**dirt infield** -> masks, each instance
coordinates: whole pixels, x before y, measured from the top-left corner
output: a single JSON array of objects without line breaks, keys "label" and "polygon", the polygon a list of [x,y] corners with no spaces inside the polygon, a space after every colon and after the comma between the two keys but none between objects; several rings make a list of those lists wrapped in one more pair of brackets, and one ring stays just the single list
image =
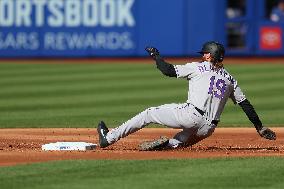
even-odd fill
[{"label": "dirt infield", "polygon": [[60,141],[64,142],[69,141],[79,141],[97,143],[98,139],[97,134],[95,129],[69,129],[0,129],[0,166],[12,165],[39,162],[58,160],[77,159],[163,159],[186,158],[230,157],[267,156],[284,156],[284,128],[273,128],[277,134],[277,141],[268,141],[258,136],[254,128],[217,128],[212,136],[191,147],[175,150],[147,152],[142,152],[137,149],[138,144],[144,141],[155,139],[162,135],[170,137],[174,135],[178,130],[163,128],[150,128],[144,129],[121,140],[117,143],[105,149],[98,149],[86,152],[72,151],[51,152],[41,150],[41,145],[52,142]]}]

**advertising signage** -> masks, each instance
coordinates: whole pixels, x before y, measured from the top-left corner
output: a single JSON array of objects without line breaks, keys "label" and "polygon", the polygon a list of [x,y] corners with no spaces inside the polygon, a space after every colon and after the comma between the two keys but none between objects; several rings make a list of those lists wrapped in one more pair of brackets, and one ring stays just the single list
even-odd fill
[{"label": "advertising signage", "polygon": [[102,54],[106,55],[114,53],[117,55],[131,54],[135,48],[137,19],[134,12],[136,4],[135,0],[0,0],[0,49],[1,55],[12,56],[12,55],[41,56],[75,56],[98,55]]},{"label": "advertising signage", "polygon": [[247,0],[243,5],[247,7],[242,14],[228,17],[227,12],[232,13],[235,7],[226,0],[108,0],[0,0],[0,58],[10,57],[14,58],[21,57],[126,57],[148,56],[144,50],[146,46],[153,46],[158,48],[163,56],[199,56],[198,52],[204,42],[213,40],[223,43],[226,49],[226,55],[242,56],[269,55],[283,55],[283,31],[284,27],[283,22],[274,22],[267,18],[266,0]]}]

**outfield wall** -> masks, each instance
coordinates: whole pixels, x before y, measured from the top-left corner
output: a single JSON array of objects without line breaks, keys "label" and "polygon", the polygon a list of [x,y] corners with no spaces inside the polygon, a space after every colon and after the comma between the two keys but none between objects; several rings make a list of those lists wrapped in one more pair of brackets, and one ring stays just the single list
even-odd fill
[{"label": "outfield wall", "polygon": [[[126,0],[0,0],[0,57],[103,57],[146,56],[144,49],[147,45],[157,46],[164,56],[195,56],[203,41],[214,40],[222,42],[226,47],[228,55],[284,55],[282,44],[282,24],[269,22],[264,17],[264,10],[265,0],[246,0],[246,13],[238,18],[227,18],[226,13],[228,6],[227,0]],[[228,33],[232,30],[231,26],[237,26],[236,32],[242,32],[238,38]],[[231,46],[231,39],[242,42],[241,46]]]}]

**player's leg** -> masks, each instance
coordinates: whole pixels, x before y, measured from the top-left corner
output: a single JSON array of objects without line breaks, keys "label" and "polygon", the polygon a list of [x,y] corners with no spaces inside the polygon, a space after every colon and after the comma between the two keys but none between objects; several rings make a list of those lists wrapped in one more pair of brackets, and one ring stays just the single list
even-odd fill
[{"label": "player's leg", "polygon": [[168,147],[175,148],[182,146],[189,146],[193,145],[210,136],[211,136],[214,131],[216,127],[216,125],[209,123],[205,120],[202,125],[198,128],[194,128],[184,129],[180,132],[176,134],[173,138],[169,140]]},{"label": "player's leg", "polygon": [[213,132],[216,126],[211,124],[204,121],[205,123],[198,128],[196,127],[186,128],[182,130],[182,131],[178,133],[171,139],[169,139],[162,137],[158,139],[152,141],[148,141],[144,142],[139,145],[139,149],[144,151],[147,150],[159,150],[173,148],[184,147],[191,146],[210,136]]},{"label": "player's leg", "polygon": [[177,148],[181,146],[186,146],[188,145],[188,141],[193,139],[193,137],[194,139],[197,132],[197,129],[193,128],[189,128],[191,129],[184,129],[180,132],[177,133],[173,138],[169,140],[168,147],[173,148]]},{"label": "player's leg", "polygon": [[193,127],[203,118],[200,116],[194,116],[196,115],[191,116],[192,107],[187,104],[167,104],[157,107],[149,108],[142,112],[137,115],[120,126],[114,129],[109,132],[106,137],[107,141],[111,144],[128,135],[135,132],[151,123],[159,124],[167,126],[173,128],[188,128]]}]

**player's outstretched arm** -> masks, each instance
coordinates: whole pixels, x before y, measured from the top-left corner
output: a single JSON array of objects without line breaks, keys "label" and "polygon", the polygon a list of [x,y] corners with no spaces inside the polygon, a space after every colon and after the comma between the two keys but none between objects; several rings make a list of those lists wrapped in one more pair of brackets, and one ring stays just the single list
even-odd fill
[{"label": "player's outstretched arm", "polygon": [[259,118],[256,112],[250,102],[246,99],[240,103],[239,104],[249,119],[254,125],[256,129],[260,136],[266,139],[272,140],[276,140],[276,136],[275,132],[274,132],[268,128],[263,126],[262,123]]},{"label": "player's outstretched arm", "polygon": [[148,53],[156,62],[157,68],[165,75],[171,77],[177,77],[177,75],[175,69],[173,65],[166,62],[162,59],[158,50],[154,47],[146,47],[145,49]]}]

